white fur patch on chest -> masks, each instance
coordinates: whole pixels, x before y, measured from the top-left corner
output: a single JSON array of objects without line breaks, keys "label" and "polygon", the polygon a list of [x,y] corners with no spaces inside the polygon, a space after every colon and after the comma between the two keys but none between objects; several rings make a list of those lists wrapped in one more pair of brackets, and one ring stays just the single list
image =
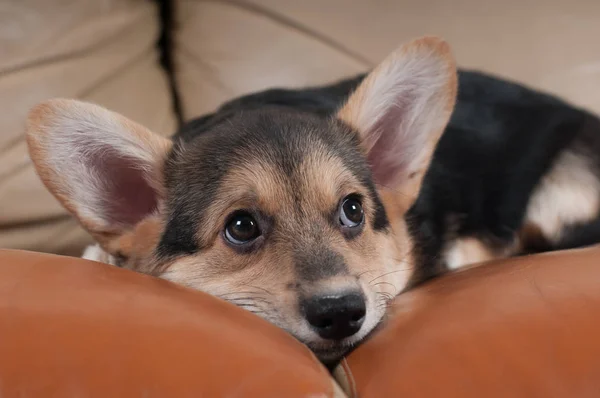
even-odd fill
[{"label": "white fur patch on chest", "polygon": [[114,257],[104,251],[100,246],[96,244],[97,245],[88,246],[85,250],[82,256],[83,259],[86,259],[104,263],[112,265],[117,265]]},{"label": "white fur patch on chest", "polygon": [[528,205],[526,216],[526,222],[536,225],[549,242],[555,242],[560,239],[565,227],[571,225],[588,222],[597,217],[600,206],[600,181],[593,171],[588,159],[581,155],[567,151],[560,155],[555,164],[550,171],[542,180],[534,192]]}]

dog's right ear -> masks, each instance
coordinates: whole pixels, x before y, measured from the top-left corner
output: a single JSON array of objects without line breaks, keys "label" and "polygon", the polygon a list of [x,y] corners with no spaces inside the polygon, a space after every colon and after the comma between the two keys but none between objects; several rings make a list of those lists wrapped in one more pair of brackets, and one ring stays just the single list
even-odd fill
[{"label": "dog's right ear", "polygon": [[48,189],[69,211],[75,215],[86,229],[104,246],[132,229],[141,221],[156,213],[165,196],[163,169],[165,161],[171,149],[171,141],[156,134],[122,116],[95,105],[74,100],[54,99],[40,104],[31,110],[27,123],[27,140],[31,158],[40,177]]},{"label": "dog's right ear", "polygon": [[380,186],[394,189],[411,198],[416,198],[424,175],[428,167],[435,148],[448,122],[454,107],[457,91],[457,75],[456,64],[448,44],[442,39],[435,37],[423,37],[403,45],[390,55],[365,78],[336,116],[358,131],[365,153],[376,183]]}]

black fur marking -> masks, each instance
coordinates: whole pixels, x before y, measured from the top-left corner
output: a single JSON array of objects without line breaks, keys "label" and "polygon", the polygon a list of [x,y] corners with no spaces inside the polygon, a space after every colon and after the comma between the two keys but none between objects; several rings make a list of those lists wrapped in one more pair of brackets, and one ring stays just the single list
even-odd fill
[{"label": "black fur marking", "polygon": [[338,275],[348,274],[348,269],[343,257],[339,254],[326,247],[316,247],[305,250],[298,250],[294,255],[294,265],[300,279],[307,282],[314,282]]},{"label": "black fur marking", "polygon": [[556,250],[562,250],[578,248],[588,246],[600,242],[600,218],[598,218],[587,224],[571,226],[565,232],[563,238],[552,248]]},{"label": "black fur marking", "polygon": [[195,221],[190,214],[180,207],[176,207],[169,217],[165,230],[159,242],[157,252],[160,257],[167,257],[186,254],[193,254],[199,250],[196,234],[197,226]]},{"label": "black fur marking", "polygon": [[375,215],[373,219],[372,226],[375,231],[386,231],[390,224],[386,213],[385,208],[378,194],[376,193],[374,185],[372,181],[370,181],[368,186],[375,206]]},{"label": "black fur marking", "polygon": [[189,142],[199,135],[228,120],[242,112],[265,109],[266,107],[301,111],[323,117],[331,117],[363,79],[364,75],[359,76],[324,87],[310,88],[300,90],[272,89],[234,99],[222,105],[215,113],[203,116],[187,123],[175,136]]},{"label": "black fur marking", "polygon": [[123,252],[117,251],[114,256],[115,262],[117,267],[123,267],[126,262],[127,262],[128,259],[129,258],[122,253]]}]

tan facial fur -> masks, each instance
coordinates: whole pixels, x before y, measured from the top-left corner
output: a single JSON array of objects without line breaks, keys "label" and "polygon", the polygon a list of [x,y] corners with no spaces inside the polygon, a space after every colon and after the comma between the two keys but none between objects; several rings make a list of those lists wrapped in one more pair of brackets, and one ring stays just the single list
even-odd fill
[{"label": "tan facial fur", "polygon": [[[250,161],[230,171],[217,197],[222,199],[214,203],[209,210],[211,222],[201,236],[210,246],[200,254],[182,258],[172,263],[162,276],[166,279],[201,290],[230,301],[259,315],[289,331],[302,340],[314,342],[315,336],[299,312],[299,298],[323,292],[340,291],[360,287],[366,296],[368,310],[363,333],[353,336],[355,342],[359,340],[383,317],[386,302],[405,286],[411,273],[410,249],[401,212],[390,213],[393,229],[388,233],[377,233],[369,226],[374,212],[373,204],[368,198],[368,192],[342,164],[340,160],[323,149],[316,148],[296,170],[301,177],[295,195],[280,170],[264,162]],[[274,215],[274,226],[261,250],[250,254],[240,254],[224,243],[221,234],[227,215],[234,209],[247,207],[250,202],[269,214]],[[338,206],[342,198],[351,193],[361,193],[366,199],[363,203],[366,219],[363,233],[348,242],[329,222],[325,216]],[[348,272],[308,282],[299,272],[295,253],[317,251],[322,249],[334,251],[342,256]],[[326,348],[329,342],[322,340],[321,347]],[[393,200],[392,193],[387,193],[388,201]]]}]

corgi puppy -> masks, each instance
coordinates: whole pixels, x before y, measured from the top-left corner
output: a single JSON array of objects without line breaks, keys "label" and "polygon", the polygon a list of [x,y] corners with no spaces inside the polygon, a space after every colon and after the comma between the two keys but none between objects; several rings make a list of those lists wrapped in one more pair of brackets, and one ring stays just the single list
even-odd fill
[{"label": "corgi puppy", "polygon": [[96,239],[100,249],[94,248],[86,256],[105,256],[104,261],[204,291],[248,310],[281,327],[311,348],[324,363],[336,361],[370,333],[384,316],[388,301],[406,288],[453,268],[498,257],[600,240],[600,234],[593,235],[600,206],[600,131],[598,119],[548,96],[477,73],[457,71],[449,46],[441,39],[426,36],[400,47],[370,73],[324,87],[295,90],[270,90],[230,101],[214,113],[188,123],[170,140],[153,133],[131,120],[95,105],[57,98],[36,106],[28,116],[27,137],[32,160],[44,184]]}]

